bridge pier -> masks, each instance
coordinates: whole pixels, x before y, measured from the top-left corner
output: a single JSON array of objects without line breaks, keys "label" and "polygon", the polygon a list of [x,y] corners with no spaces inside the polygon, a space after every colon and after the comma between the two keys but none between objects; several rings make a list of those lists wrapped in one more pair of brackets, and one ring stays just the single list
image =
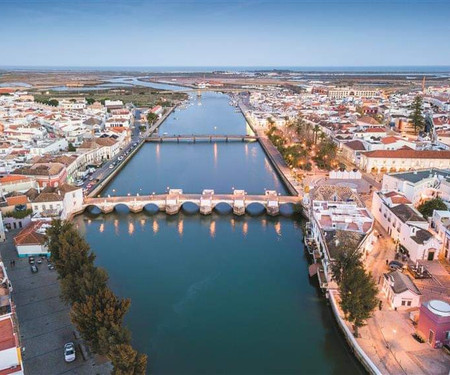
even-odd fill
[{"label": "bridge pier", "polygon": [[200,213],[204,215],[208,215],[212,213],[212,208],[213,210],[212,204],[212,200],[214,192],[214,190],[204,189],[202,195],[200,198]]},{"label": "bridge pier", "polygon": [[233,195],[233,213],[238,216],[241,216],[245,214],[245,196],[246,192],[243,190],[234,190]]},{"label": "bridge pier", "polygon": [[181,203],[179,201],[180,196],[184,192],[180,189],[170,189],[168,194],[166,198],[165,210],[167,214],[172,215],[174,215],[178,213],[181,207]]},{"label": "bridge pier", "polygon": [[266,206],[266,211],[268,215],[272,216],[276,216],[278,215],[280,211],[279,206],[278,196],[276,191],[272,190],[268,190],[264,193],[267,197]]}]

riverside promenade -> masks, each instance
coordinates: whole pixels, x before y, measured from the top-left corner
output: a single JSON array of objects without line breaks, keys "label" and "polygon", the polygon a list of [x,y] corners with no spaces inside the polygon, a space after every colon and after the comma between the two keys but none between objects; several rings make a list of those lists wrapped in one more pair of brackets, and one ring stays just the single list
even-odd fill
[{"label": "riverside promenade", "polygon": [[257,128],[248,114],[248,108],[244,104],[240,102],[239,107],[249,126],[256,135],[259,142],[263,149],[286,186],[290,194],[297,196],[304,196],[303,188],[293,174],[293,171],[288,167],[281,154],[268,138],[263,129]]}]

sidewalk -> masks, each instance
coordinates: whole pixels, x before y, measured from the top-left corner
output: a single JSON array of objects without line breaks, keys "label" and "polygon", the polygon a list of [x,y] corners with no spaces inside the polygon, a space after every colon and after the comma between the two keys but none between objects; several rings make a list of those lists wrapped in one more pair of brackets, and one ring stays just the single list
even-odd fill
[{"label": "sidewalk", "polygon": [[416,331],[409,317],[409,312],[416,309],[397,311],[391,309],[381,289],[383,281],[383,274],[387,272],[386,259],[390,260],[394,259],[395,249],[395,244],[378,222],[375,222],[375,230],[384,236],[377,240],[372,251],[368,256],[365,263],[367,269],[371,271],[379,287],[378,297],[383,303],[381,311],[376,309],[373,314],[372,318],[368,319],[367,325],[360,329],[360,337],[357,341],[383,374],[415,374],[448,375],[450,370],[450,360],[442,350],[432,348],[427,344],[418,342],[411,336]]},{"label": "sidewalk", "polygon": [[[81,342],[74,338],[74,328],[69,317],[70,308],[61,301],[59,284],[55,270],[49,270],[45,260],[38,266],[39,272],[31,273],[28,258],[18,258],[13,242],[13,236],[19,231],[8,231],[6,242],[0,244],[1,255],[5,264],[10,264],[10,260],[15,260],[16,264],[14,267],[8,267],[8,273],[13,289],[12,297],[16,307],[16,313],[18,318],[23,354],[23,359],[25,374],[75,374],[80,375],[99,374],[104,375],[111,373],[111,365],[96,356],[92,356],[84,361],[77,345]],[[64,362],[63,349],[66,342],[74,342],[77,347],[76,360],[70,363]]]}]

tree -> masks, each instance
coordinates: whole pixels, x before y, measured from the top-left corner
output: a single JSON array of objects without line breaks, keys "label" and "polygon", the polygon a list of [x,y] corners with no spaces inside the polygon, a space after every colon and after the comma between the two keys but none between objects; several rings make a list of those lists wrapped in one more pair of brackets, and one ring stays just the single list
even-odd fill
[{"label": "tree", "polygon": [[414,128],[414,132],[417,134],[418,131],[420,131],[424,130],[425,126],[425,121],[424,117],[422,113],[422,105],[423,103],[421,95],[417,95],[414,100],[410,108],[412,111],[409,118]]},{"label": "tree", "polygon": [[321,131],[320,126],[316,124],[312,129],[314,137],[314,141],[313,139],[314,144],[317,144],[317,140],[319,132]]},{"label": "tree", "polygon": [[107,287],[108,276],[105,270],[95,267],[92,263],[88,263],[83,265],[78,272],[72,274],[68,274],[63,278],[61,280],[61,296],[64,301],[71,304],[78,302],[84,302],[88,296],[94,295],[98,293],[102,290]]},{"label": "tree", "polygon": [[68,145],[68,151],[71,152],[75,152],[76,150],[76,149],[72,143],[70,142]]},{"label": "tree", "polygon": [[348,321],[353,323],[355,336],[358,337],[358,329],[364,325],[366,320],[370,317],[373,310],[378,304],[377,294],[378,290],[371,274],[366,273],[362,266],[351,267],[351,273],[347,269],[343,274],[342,280],[339,285],[339,289],[341,301],[340,305]]},{"label": "tree", "polygon": [[86,98],[86,101],[88,105],[93,105],[91,104],[95,103],[95,99],[93,98]]},{"label": "tree", "polygon": [[444,201],[439,197],[432,199],[425,202],[424,202],[417,207],[418,211],[426,218],[431,217],[433,214],[434,210],[443,210],[447,212],[448,208]]},{"label": "tree", "polygon": [[146,367],[147,363],[147,356],[139,353],[135,350],[128,344],[122,344],[113,346],[108,356],[111,360],[114,367],[112,374],[115,375],[138,375],[145,374]]},{"label": "tree", "polygon": [[[334,280],[339,284],[342,282],[343,278],[347,276],[346,272],[352,272],[353,269],[357,267],[362,267],[361,253],[357,250],[355,251],[351,251],[347,250],[340,253],[331,265],[331,270]],[[348,245],[345,241],[346,237],[343,236],[339,239],[341,248],[348,248]]]},{"label": "tree", "polygon": [[341,307],[348,321],[353,323],[355,328],[355,336],[358,337],[358,329],[364,325],[365,320],[369,318],[373,309],[377,306],[378,302],[377,296],[378,290],[371,274],[366,273],[364,269],[359,250],[347,250],[353,247],[345,241],[351,238],[342,236],[339,240],[341,249],[348,249],[341,252],[331,265],[331,270],[334,280],[338,283],[341,300]]},{"label": "tree", "polygon": [[71,319],[83,337],[91,346],[94,352],[101,354],[107,354],[109,350],[109,346],[105,347],[105,337],[108,337],[108,342],[112,341],[116,341],[114,333],[119,335],[123,338],[124,336],[121,328],[124,316],[129,308],[130,303],[130,299],[120,299],[108,288],[104,288],[96,294],[91,296],[87,296],[84,302],[75,302],[70,313]]},{"label": "tree", "polygon": [[158,117],[155,113],[149,112],[147,115],[147,120],[149,124],[153,124],[158,118]]}]

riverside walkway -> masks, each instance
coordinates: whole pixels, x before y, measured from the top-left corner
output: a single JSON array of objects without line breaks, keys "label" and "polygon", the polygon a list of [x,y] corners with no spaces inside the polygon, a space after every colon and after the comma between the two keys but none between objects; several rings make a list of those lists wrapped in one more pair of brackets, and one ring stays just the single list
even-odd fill
[{"label": "riverside walkway", "polygon": [[279,196],[276,191],[267,190],[264,195],[249,195],[243,190],[234,190],[232,194],[215,194],[213,190],[204,190],[202,194],[184,194],[181,189],[170,189],[168,193],[147,195],[104,197],[92,198],[86,197],[84,203],[82,211],[92,206],[96,207],[106,214],[112,212],[117,205],[126,205],[130,211],[136,213],[141,211],[148,205],[154,205],[158,207],[158,210],[163,211],[170,215],[178,213],[184,203],[188,202],[193,203],[199,207],[200,213],[206,215],[211,213],[215,206],[221,203],[228,204],[236,215],[245,215],[247,207],[251,204],[258,203],[265,207],[267,214],[274,216],[278,215],[280,211],[280,205],[287,204],[300,204],[301,198],[297,196]]}]

